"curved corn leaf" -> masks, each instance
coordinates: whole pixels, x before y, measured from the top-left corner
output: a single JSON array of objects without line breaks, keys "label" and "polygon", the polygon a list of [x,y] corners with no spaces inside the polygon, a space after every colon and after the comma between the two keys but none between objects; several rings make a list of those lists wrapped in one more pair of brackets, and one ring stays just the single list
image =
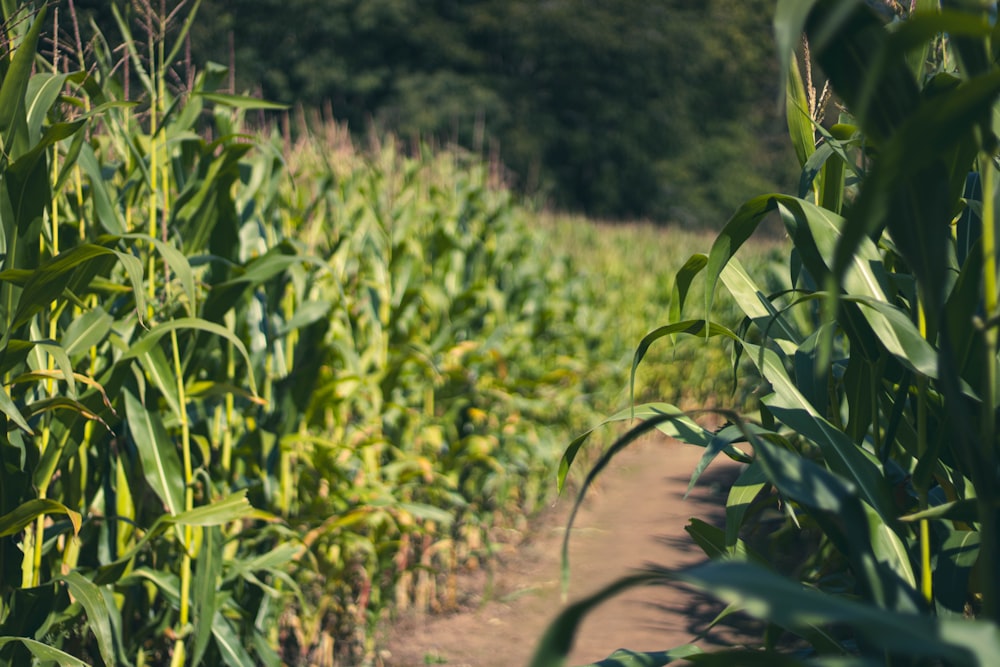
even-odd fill
[{"label": "curved corn leaf", "polygon": [[651,345],[659,339],[677,334],[685,334],[708,337],[717,336],[723,336],[735,341],[739,340],[738,336],[730,329],[720,324],[706,320],[688,320],[662,326],[646,334],[640,342],[634,354],[630,374],[630,403],[634,405],[635,385],[635,378],[638,367]]},{"label": "curved corn leaf", "polygon": [[667,577],[657,572],[641,572],[615,581],[591,595],[566,607],[547,628],[531,661],[530,667],[563,667],[580,624],[588,613],[609,599],[623,592],[640,586],[663,583]]},{"label": "curved corn leaf", "polygon": [[[711,442],[713,434],[693,420],[689,414],[670,404],[664,403],[650,403],[624,409],[602,421],[596,426],[575,438],[565,450],[560,462],[558,473],[558,487],[560,494],[564,487],[567,474],[581,447],[597,429],[612,423],[637,419],[645,419],[666,415],[672,415],[674,419],[656,423],[656,428],[668,436],[676,438],[689,444],[705,447]],[[727,448],[727,454],[737,459],[746,456],[734,448]]]},{"label": "curved corn leaf", "polygon": [[638,652],[625,649],[619,649],[605,659],[584,667],[659,667],[678,660],[689,660],[693,657],[703,655],[702,649],[693,644],[689,644],[666,651],[646,652]]},{"label": "curved corn leaf", "polygon": [[58,579],[66,583],[74,599],[81,604],[86,612],[89,627],[96,637],[101,657],[106,665],[129,664],[128,661],[119,659],[115,648],[114,633],[112,622],[112,617],[107,607],[107,601],[105,597],[97,586],[77,572],[71,572]]},{"label": "curved corn leaf", "polygon": [[246,375],[248,383],[253,394],[257,395],[256,385],[253,374],[250,370],[253,366],[245,346],[241,340],[231,331],[217,324],[198,318],[189,317],[176,319],[158,324],[130,347],[121,360],[139,358],[153,348],[160,340],[164,336],[173,331],[185,330],[202,331],[223,338],[233,345],[242,356],[248,369]]},{"label": "curved corn leaf", "polygon": [[692,281],[707,265],[707,255],[699,253],[691,256],[677,272],[674,279],[670,303],[669,322],[675,322],[681,319],[684,307]]},{"label": "curved corn leaf", "polygon": [[141,262],[132,255],[94,244],[82,244],[59,254],[43,266],[33,271],[24,285],[13,320],[13,327],[19,327],[63,294],[66,289],[76,292],[88,287],[93,279],[105,266],[103,260],[117,260],[126,271],[139,312],[144,311],[145,305]]},{"label": "curved corn leaf", "polygon": [[726,504],[726,517],[725,546],[731,550],[737,543],[739,530],[742,526],[743,520],[752,503],[767,484],[767,478],[761,464],[755,460],[743,470],[730,489]]},{"label": "curved corn leaf", "polygon": [[0,411],[5,415],[19,427],[29,434],[33,433],[24,416],[15,404],[6,389],[0,387]]},{"label": "curved corn leaf", "polygon": [[81,146],[77,162],[89,180],[91,191],[91,197],[97,221],[105,231],[113,235],[120,235],[125,233],[127,229],[123,213],[116,203],[117,197],[111,190],[93,148],[86,142]]},{"label": "curved corn leaf", "polygon": [[874,645],[894,653],[923,657],[938,657],[959,664],[988,665],[1000,649],[1000,628],[991,622],[931,617],[927,615],[895,612],[860,603],[846,598],[823,594],[750,563],[731,561],[717,561],[676,573],[659,570],[636,576],[642,582],[656,582],[655,573],[660,575],[659,581],[670,579],[682,581],[731,604],[735,604],[754,617],[767,620],[793,631],[806,625],[841,623],[853,628]]},{"label": "curved corn leaf", "polygon": [[10,643],[17,642],[25,646],[31,653],[36,658],[40,661],[51,662],[56,664],[60,667],[89,667],[91,666],[79,659],[60,650],[33,639],[22,637],[8,637],[0,636],[0,648]]},{"label": "curved corn leaf", "polygon": [[762,566],[767,566],[767,560],[755,550],[748,546],[743,540],[737,539],[732,546],[727,544],[725,532],[721,529],[696,518],[691,518],[685,530],[710,559],[723,559],[730,558],[738,560],[750,560]]},{"label": "curved corn leaf", "polygon": [[144,234],[122,234],[123,239],[138,240],[144,243],[152,244],[170,270],[177,274],[187,300],[187,306],[191,315],[197,311],[197,294],[195,286],[195,280],[192,269],[187,257],[179,250],[169,243],[157,238]]},{"label": "curved corn leaf", "polygon": [[94,584],[101,585],[118,581],[124,574],[127,567],[141,550],[149,543],[174,526],[199,526],[203,527],[216,526],[242,519],[255,518],[256,512],[247,500],[245,490],[232,494],[210,504],[202,506],[174,515],[162,514],[153,525],[131,549],[115,561],[99,568],[94,579]]},{"label": "curved corn leaf", "polygon": [[24,502],[12,511],[0,517],[0,537],[5,537],[18,533],[40,516],[51,514],[65,514],[71,521],[75,534],[79,532],[81,524],[81,517],[79,513],[70,509],[61,503],[51,499],[35,499]]},{"label": "curved corn leaf", "polygon": [[669,412],[649,416],[645,421],[632,428],[614,442],[598,459],[594,464],[581,485],[567,520],[562,544],[561,569],[562,588],[564,596],[568,590],[569,580],[569,543],[573,523],[589,487],[601,472],[615,456],[640,437],[662,424],[671,423],[678,423],[683,424],[692,420],[684,413],[677,413]]}]

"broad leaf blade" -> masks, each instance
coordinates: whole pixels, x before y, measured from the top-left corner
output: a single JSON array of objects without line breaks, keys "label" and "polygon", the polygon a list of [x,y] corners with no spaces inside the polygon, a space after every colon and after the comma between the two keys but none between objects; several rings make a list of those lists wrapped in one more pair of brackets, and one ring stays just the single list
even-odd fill
[{"label": "broad leaf blade", "polygon": [[123,392],[129,428],[137,448],[144,475],[148,483],[163,503],[167,512],[171,515],[178,515],[184,510],[184,477],[175,444],[168,434],[157,410],[148,408],[126,387]]}]

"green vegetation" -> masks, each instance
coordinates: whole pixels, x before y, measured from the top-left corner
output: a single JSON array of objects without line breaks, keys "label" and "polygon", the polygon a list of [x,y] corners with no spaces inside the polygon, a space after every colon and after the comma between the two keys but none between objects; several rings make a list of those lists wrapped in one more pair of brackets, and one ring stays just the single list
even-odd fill
[{"label": "green vegetation", "polygon": [[[595,605],[629,587],[683,583],[727,602],[723,617],[740,610],[767,623],[759,644],[706,653],[693,644],[651,654],[622,652],[599,664],[663,665],[682,658],[699,665],[991,665],[1000,651],[1000,580],[997,563],[1000,534],[998,341],[997,230],[998,140],[993,126],[1000,94],[1000,51],[994,4],[916,0],[913,11],[897,4],[814,0],[780,4],[774,25],[787,73],[788,128],[803,171],[799,196],[772,194],[749,199],[726,224],[706,255],[694,255],[676,277],[679,296],[668,323],[641,339],[634,365],[644,364],[648,350],[680,332],[733,340],[761,378],[758,405],[751,410],[719,410],[730,422],[717,432],[708,432],[671,404],[639,405],[619,416],[645,418],[594,462],[579,495],[616,453],[642,433],[658,428],[706,451],[691,484],[711,460],[722,453],[747,465],[729,492],[724,529],[693,518],[687,530],[712,561],[681,572],[652,568],[621,580],[564,611],[545,635],[533,665],[561,666],[580,619]],[[735,257],[766,216],[777,213],[789,235],[788,289],[774,291]],[[835,124],[827,125],[792,53],[804,31],[811,55],[846,108]],[[719,282],[745,313],[739,328],[717,316],[712,307]],[[696,300],[683,288],[699,275],[705,276],[704,317],[687,315]],[[564,454],[564,470],[581,450],[581,437]],[[778,531],[768,525],[767,514],[785,517]]]},{"label": "green vegetation", "polygon": [[[202,0],[199,20],[192,28],[191,50],[196,60],[235,64],[233,92],[259,90],[265,99],[327,110],[361,139],[372,126],[413,141],[458,145],[505,165],[507,179],[521,191],[560,208],[612,219],[644,218],[714,229],[748,196],[795,183],[778,108],[779,88],[769,21],[776,0],[673,0],[559,1],[511,0]],[[110,30],[114,25],[107,0],[76,0],[76,5]],[[117,0],[124,12],[130,3]]]},{"label": "green vegetation", "polygon": [[[0,239],[0,315],[5,323],[0,348],[2,434],[0,442],[0,665],[267,665],[372,660],[372,626],[392,610],[446,608],[461,602],[454,574],[489,562],[496,540],[515,529],[555,491],[551,483],[565,442],[623,403],[630,341],[645,331],[642,321],[670,308],[666,280],[684,257],[650,253],[652,228],[596,228],[581,220],[539,220],[497,184],[488,166],[462,152],[404,154],[388,139],[360,154],[336,126],[300,127],[294,144],[277,133],[247,134],[245,116],[275,105],[225,93],[227,71],[212,65],[199,72],[173,69],[194,15],[168,18],[151,7],[70,50],[46,47],[43,35],[56,32],[56,13],[0,2],[9,51],[0,61]],[[665,354],[656,382],[666,382],[679,402],[688,357]],[[59,13],[59,32],[79,34],[72,14]],[[689,400],[706,400],[718,387],[691,388]],[[626,287],[635,272],[649,278],[641,292]],[[679,233],[677,247],[701,238]],[[626,318],[635,297],[646,305]],[[711,363],[729,362],[722,346]]]}]

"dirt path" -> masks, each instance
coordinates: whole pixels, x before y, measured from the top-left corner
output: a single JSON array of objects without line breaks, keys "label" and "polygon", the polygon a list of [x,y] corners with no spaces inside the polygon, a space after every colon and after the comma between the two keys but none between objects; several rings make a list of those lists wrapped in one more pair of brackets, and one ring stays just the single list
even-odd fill
[{"label": "dirt path", "polygon": [[[703,560],[703,555],[683,530],[691,516],[720,523],[727,485],[738,473],[737,465],[721,459],[714,462],[688,500],[683,500],[689,477],[703,450],[657,439],[639,444],[620,454],[603,473],[578,516],[571,541],[571,567],[570,600],[577,599],[647,562],[676,568]],[[532,538],[504,557],[497,572],[494,595],[474,609],[446,616],[422,616],[400,619],[387,634],[383,656],[387,667],[416,667],[440,663],[455,667],[514,667],[527,664],[543,631],[562,607],[559,588],[559,551],[571,499],[563,498],[543,521]],[[661,650],[689,642],[719,610],[718,606],[685,591],[657,587],[633,591],[615,599],[589,615],[577,636],[569,664],[585,664],[602,659],[622,646],[638,650]]]}]

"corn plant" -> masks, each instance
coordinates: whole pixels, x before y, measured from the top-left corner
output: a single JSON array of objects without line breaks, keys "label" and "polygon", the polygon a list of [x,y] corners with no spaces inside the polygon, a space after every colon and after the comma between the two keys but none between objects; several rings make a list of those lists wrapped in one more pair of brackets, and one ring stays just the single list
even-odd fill
[{"label": "corn plant", "polygon": [[[759,645],[705,653],[694,644],[652,654],[616,653],[621,663],[659,665],[683,658],[697,664],[928,664],[989,665],[1000,651],[998,556],[997,307],[997,140],[993,123],[1000,87],[994,3],[916,1],[910,10],[898,4],[816,1],[779,3],[774,26],[785,71],[789,131],[803,170],[798,195],[771,194],[751,199],[729,220],[706,255],[695,256],[676,277],[679,286],[705,274],[705,317],[685,319],[685,289],[680,290],[672,321],[644,337],[634,358],[635,369],[653,343],[683,335],[727,338],[760,376],[759,406],[753,411],[721,411],[729,423],[712,433],[669,404],[644,404],[615,417],[646,420],[615,443],[589,472],[588,482],[639,433],[659,428],[706,451],[691,481],[720,453],[747,464],[729,492],[724,530],[694,519],[687,530],[712,560],[683,572],[654,567],[632,575],[566,609],[543,638],[534,665],[561,665],[579,621],[594,605],[628,587],[682,583],[704,591],[729,604],[722,616],[740,610],[767,622]],[[768,214],[778,214],[789,236],[788,288],[774,293],[743,267],[735,255]],[[835,124],[826,124],[811,76],[812,64],[820,67],[843,109]],[[722,284],[745,312],[738,328],[710,317],[717,284]],[[785,515],[786,530],[768,530],[760,512],[770,507]],[[803,33],[808,47],[806,77],[792,54]],[[582,437],[565,453],[564,469],[584,443]],[[794,654],[782,640],[782,632],[796,637]]]},{"label": "corn plant", "polygon": [[[4,388],[0,402],[8,428],[1,444],[4,463],[0,520],[2,575],[0,579],[0,663],[57,662],[61,664],[277,664],[266,619],[277,614],[277,592],[267,582],[290,555],[272,529],[254,522],[245,482],[214,474],[225,438],[210,426],[212,396],[251,404],[260,403],[250,351],[242,338],[204,313],[204,284],[212,278],[188,258],[229,231],[212,232],[237,216],[231,187],[240,178],[239,161],[250,147],[230,134],[210,143],[199,134],[204,101],[217,104],[216,129],[228,112],[252,103],[217,95],[210,70],[183,96],[170,91],[165,80],[195,13],[188,14],[168,48],[167,17],[148,11],[149,58],[142,57],[127,20],[120,20],[128,61],[142,83],[141,117],[114,72],[121,63],[101,36],[92,46],[97,60],[87,71],[66,72],[36,55],[47,14],[4,2],[3,9],[10,54],[3,62],[0,95],[4,102],[0,220],[3,228]],[[208,375],[216,360],[228,360],[233,373]],[[224,262],[224,241],[212,247]]]},{"label": "corn plant", "polygon": [[574,322],[592,294],[573,288],[568,260],[558,257],[543,267],[534,262],[544,240],[526,227],[525,214],[501,188],[490,185],[486,168],[467,156],[422,152],[407,158],[390,141],[360,156],[328,127],[321,136],[306,134],[286,151],[295,189],[280,189],[273,210],[286,234],[304,244],[300,251],[321,258],[321,264],[289,283],[287,294],[299,308],[275,315],[302,321],[312,311],[315,322],[301,331],[312,339],[304,366],[301,351],[285,354],[297,361],[278,392],[282,418],[260,422],[289,453],[295,492],[287,501],[288,519],[303,532],[309,551],[299,575],[308,600],[298,619],[299,655],[317,655],[331,646],[344,660],[374,655],[372,630],[390,607],[397,611],[439,609],[457,606],[464,594],[456,588],[455,573],[489,561],[496,531],[540,507],[549,492],[545,481],[558,459],[556,446],[569,423],[585,424],[593,413],[572,398],[584,380],[586,342]]}]

